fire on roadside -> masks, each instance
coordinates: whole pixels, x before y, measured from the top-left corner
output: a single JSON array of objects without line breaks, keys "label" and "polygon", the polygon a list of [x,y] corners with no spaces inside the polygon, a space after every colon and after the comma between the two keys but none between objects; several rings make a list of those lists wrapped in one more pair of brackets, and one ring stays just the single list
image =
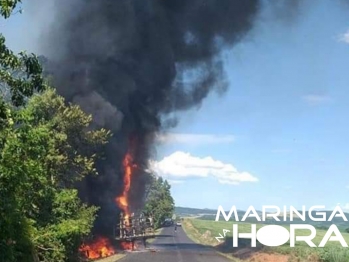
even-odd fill
[{"label": "fire on roadside", "polygon": [[99,237],[93,242],[89,244],[83,244],[79,249],[79,251],[83,252],[87,258],[91,259],[95,259],[107,257],[112,255],[115,254],[115,250],[108,239],[103,237]]},{"label": "fire on roadside", "polygon": [[120,243],[121,249],[126,250],[133,251],[131,250],[137,249],[137,246],[135,242],[132,245],[132,242],[128,241],[124,241]]}]

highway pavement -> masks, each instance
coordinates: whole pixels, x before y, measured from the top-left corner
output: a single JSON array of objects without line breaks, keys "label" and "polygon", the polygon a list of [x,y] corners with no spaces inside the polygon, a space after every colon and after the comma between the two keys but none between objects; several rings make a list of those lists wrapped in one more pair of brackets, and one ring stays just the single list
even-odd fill
[{"label": "highway pavement", "polygon": [[153,243],[149,244],[146,249],[140,247],[139,251],[130,252],[127,256],[118,261],[123,262],[227,262],[232,261],[216,253],[214,249],[210,247],[194,243],[193,241],[189,239],[181,227],[177,227],[177,232],[174,232],[174,227],[166,227],[156,239]]}]

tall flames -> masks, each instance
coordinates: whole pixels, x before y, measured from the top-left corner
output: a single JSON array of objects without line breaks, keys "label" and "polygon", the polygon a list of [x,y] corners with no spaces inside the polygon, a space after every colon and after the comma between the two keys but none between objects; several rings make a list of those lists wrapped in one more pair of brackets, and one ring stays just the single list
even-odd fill
[{"label": "tall flames", "polygon": [[129,198],[128,196],[131,185],[131,180],[134,166],[135,167],[137,166],[133,164],[133,157],[132,155],[129,151],[125,156],[123,161],[124,173],[124,188],[123,192],[121,196],[116,198],[115,200],[118,205],[122,210],[124,213],[125,220],[128,221],[129,216],[130,218]]},{"label": "tall flames", "polygon": [[[129,193],[131,186],[131,181],[132,177],[133,169],[137,167],[133,162],[134,161],[131,152],[128,152],[125,156],[123,160],[124,176],[124,187],[122,195],[116,198],[115,199],[116,203],[119,207],[124,213],[124,217],[127,224],[131,214],[129,204]],[[85,256],[90,259],[95,259],[110,256],[115,254],[115,250],[108,239],[103,237],[99,237],[98,239],[89,245],[85,244],[81,246],[79,250],[85,253]],[[120,244],[123,249],[131,249],[131,243],[125,243]]]}]

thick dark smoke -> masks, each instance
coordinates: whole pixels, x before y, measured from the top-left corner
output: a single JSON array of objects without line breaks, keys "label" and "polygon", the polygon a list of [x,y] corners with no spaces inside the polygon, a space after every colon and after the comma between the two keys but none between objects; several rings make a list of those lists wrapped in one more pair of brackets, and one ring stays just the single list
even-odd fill
[{"label": "thick dark smoke", "polygon": [[140,169],[131,186],[131,204],[133,209],[141,208],[148,176],[144,171],[153,152],[153,146],[156,133],[167,127],[167,123],[176,124],[175,119],[165,122],[161,120],[169,114],[199,106],[211,91],[224,92],[227,87],[220,51],[237,43],[251,28],[260,7],[260,1],[255,0],[57,0],[55,23],[47,37],[50,50],[55,87],[69,100],[80,104],[85,111],[93,114],[95,127],[105,127],[112,130],[114,135],[106,151],[106,159],[100,162],[98,166],[100,176],[96,178],[89,178],[81,189],[81,195],[85,200],[102,208],[95,227],[98,233],[111,233],[112,226],[116,221],[118,211],[114,202],[115,196],[121,194],[123,177],[122,158],[130,148],[134,151],[135,161]]}]

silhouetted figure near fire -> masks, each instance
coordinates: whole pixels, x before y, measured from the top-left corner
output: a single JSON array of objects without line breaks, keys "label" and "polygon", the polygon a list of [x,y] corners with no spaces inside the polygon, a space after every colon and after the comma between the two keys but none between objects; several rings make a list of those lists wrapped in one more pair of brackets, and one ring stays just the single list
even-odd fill
[{"label": "silhouetted figure near fire", "polygon": [[134,251],[135,241],[135,239],[133,237],[131,241],[132,241],[132,251]]},{"label": "silhouetted figure near fire", "polygon": [[146,237],[144,235],[142,239],[143,241],[144,248],[146,248],[146,243],[147,245],[146,241]]}]

